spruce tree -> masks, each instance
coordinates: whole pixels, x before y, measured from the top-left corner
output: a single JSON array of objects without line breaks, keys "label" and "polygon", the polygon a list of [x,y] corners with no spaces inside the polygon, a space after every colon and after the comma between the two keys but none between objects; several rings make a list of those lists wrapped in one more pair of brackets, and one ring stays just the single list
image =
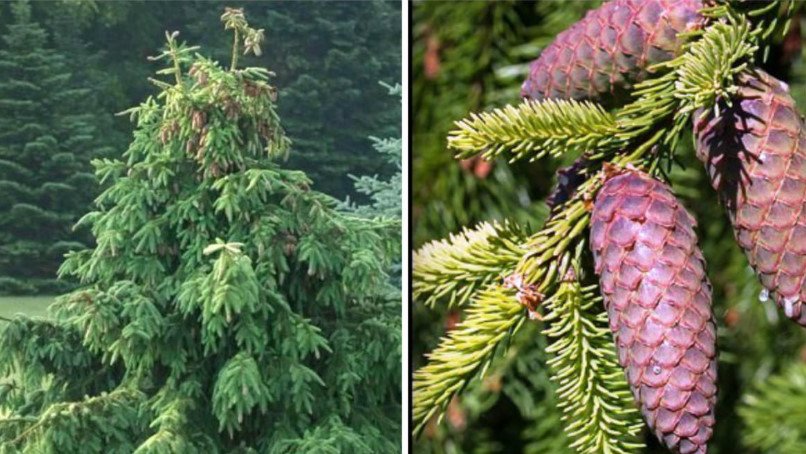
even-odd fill
[{"label": "spruce tree", "polygon": [[120,83],[105,66],[105,60],[109,58],[113,51],[108,48],[108,42],[103,42],[99,45],[93,45],[93,38],[84,35],[89,21],[85,9],[71,3],[40,3],[32,5],[32,17],[41,17],[40,21],[51,37],[50,42],[55,51],[66,57],[67,68],[71,75],[71,86],[80,94],[81,104],[81,112],[86,115],[92,115],[92,123],[95,127],[100,156],[117,156],[125,150],[128,144],[127,137],[130,132],[130,125],[126,118],[116,117],[115,113],[129,106],[132,102],[127,102],[119,93]]},{"label": "spruce tree", "polygon": [[[392,175],[396,171],[394,164],[377,158],[374,154],[360,152],[368,134],[384,137],[400,134],[401,110],[388,108],[388,99],[377,81],[398,79],[401,73],[400,22],[400,2],[372,0],[360,2],[312,2],[305,4],[289,3],[283,7],[270,7],[262,20],[266,24],[268,42],[285,41],[282,51],[268,61],[276,64],[282,81],[287,88],[284,93],[285,101],[280,110],[287,122],[287,127],[299,150],[290,160],[291,165],[309,172],[323,192],[343,197],[353,190],[348,174],[371,174]],[[317,117],[311,122],[309,105],[318,105]]]},{"label": "spruce tree", "polygon": [[[378,81],[399,79],[401,72],[401,23],[400,2],[385,0],[370,0],[359,2],[338,0],[299,2],[253,2],[249,6],[251,21],[265,29],[267,43],[272,43],[273,51],[259,57],[247,56],[249,65],[272,67],[277,73],[277,83],[284,87],[279,109],[288,133],[295,143],[295,152],[289,158],[289,166],[307,172],[312,178],[317,189],[340,198],[354,194],[349,174],[377,174],[387,176],[394,174],[395,168],[364,148],[368,134],[383,137],[400,134],[401,111],[397,109],[388,109],[389,101]],[[124,21],[139,25],[120,24],[125,34],[141,44],[142,29],[164,27],[164,17],[185,17],[186,38],[203,44],[210,54],[225,59],[229,47],[211,39],[208,31],[217,19],[215,12],[222,2],[197,1],[148,2],[147,9],[136,3],[130,3]],[[129,68],[119,76],[124,80],[144,68]],[[100,12],[120,8],[108,3],[99,5]],[[137,51],[124,42],[122,51],[132,55]],[[110,71],[120,72],[120,64]]]},{"label": "spruce tree", "polygon": [[91,227],[98,246],[69,254],[59,273],[79,279],[82,287],[57,299],[50,319],[14,318],[3,332],[0,347],[3,378],[0,426],[1,446],[7,452],[341,452],[393,452],[398,449],[400,428],[400,302],[389,297],[385,270],[396,241],[387,237],[385,224],[336,211],[336,199],[310,189],[311,181],[302,172],[283,169],[280,162],[291,146],[279,122],[271,71],[237,64],[242,53],[261,54],[263,31],[249,27],[241,10],[227,9],[221,19],[233,35],[231,61],[225,68],[168,34],[166,49],[154,59],[165,66],[152,81],[161,91],[127,112],[135,123],[132,143],[121,159],[95,159],[96,176],[107,186],[81,224]]},{"label": "spruce tree", "polygon": [[109,152],[97,145],[93,105],[87,98],[88,89],[70,73],[65,57],[48,47],[46,31],[32,20],[30,5],[23,0],[12,4],[12,18],[0,49],[0,188],[0,293],[58,292],[70,284],[56,281],[56,271],[64,253],[72,249],[82,248],[88,239],[86,233],[72,231],[72,226],[91,201],[97,189],[89,164],[90,157]]},{"label": "spruce tree", "polygon": [[[397,167],[397,172],[385,181],[377,175],[363,175],[359,177],[353,176],[355,191],[366,196],[370,202],[366,204],[354,204],[350,202],[348,197],[347,207],[358,214],[369,217],[383,217],[400,220],[402,216],[402,176],[401,172],[402,160],[402,140],[398,137],[379,138],[370,136],[374,149],[385,162]],[[389,95],[400,97],[402,93],[402,88],[399,84],[394,86],[382,84],[389,89]]]},{"label": "spruce tree", "polygon": [[[400,134],[401,110],[388,108],[389,101],[377,80],[399,80],[401,73],[401,3],[389,0],[353,1],[338,0],[319,2],[249,2],[250,19],[266,31],[267,42],[272,43],[273,51],[258,57],[245,55],[245,64],[273,68],[277,73],[277,83],[284,87],[279,105],[286,129],[295,144],[295,152],[290,157],[289,166],[306,171],[315,182],[315,188],[336,197],[356,196],[348,174],[378,174],[386,177],[394,174],[395,168],[364,147],[368,135],[384,137]],[[211,57],[225,59],[229,51],[229,44],[218,42],[208,30],[216,26],[220,9],[231,1],[186,0],[181,2],[152,0],[147,2],[35,2],[32,13],[47,29],[50,35],[61,37],[55,44],[69,51],[73,61],[83,66],[107,112],[116,112],[144,98],[150,88],[145,79],[153,70],[141,57],[160,45],[162,30],[176,28],[176,18],[181,18],[183,38],[203,46]],[[63,35],[73,40],[77,36],[93,45],[84,51],[60,39]],[[125,122],[118,122],[117,129],[128,133]]]},{"label": "spruce tree", "polygon": [[[344,202],[343,207],[357,215],[369,218],[377,218],[389,220],[390,234],[396,237],[402,226],[402,156],[402,139],[398,137],[379,138],[370,136],[375,151],[388,163],[397,166],[398,171],[387,180],[383,180],[377,175],[352,176],[356,192],[364,195],[371,201],[367,204],[356,204],[351,202],[349,198]],[[402,268],[401,262],[402,255],[398,254],[395,262],[390,269],[392,286],[389,291],[396,294],[400,292],[402,288],[401,274]],[[399,84],[392,86],[383,83],[381,84],[389,89],[389,94],[398,97],[402,96],[402,88]]]}]

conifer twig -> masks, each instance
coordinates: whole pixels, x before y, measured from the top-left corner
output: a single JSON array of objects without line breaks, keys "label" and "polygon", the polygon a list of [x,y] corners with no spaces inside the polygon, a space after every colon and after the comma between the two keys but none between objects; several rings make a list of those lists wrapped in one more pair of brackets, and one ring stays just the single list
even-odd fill
[{"label": "conifer twig", "polygon": [[491,286],[479,293],[466,311],[467,318],[444,338],[437,349],[428,355],[429,363],[414,373],[413,382],[413,403],[412,408],[414,432],[419,433],[431,417],[442,414],[453,396],[465,388],[470,380],[483,376],[496,351],[522,324],[526,319],[523,308],[514,297],[514,292],[499,286]]},{"label": "conifer twig", "polygon": [[526,234],[512,224],[484,223],[473,229],[468,229],[445,240],[428,243],[415,252],[412,259],[413,269],[413,296],[415,300],[423,299],[423,304],[433,307],[438,300],[445,299],[450,307],[460,306],[466,303],[476,291],[512,272],[524,251],[521,246]]},{"label": "conifer twig", "polygon": [[547,363],[552,371],[551,380],[557,384],[557,404],[562,409],[565,431],[571,441],[570,446],[580,453],[595,454],[602,452],[621,453],[636,453],[642,446],[637,437],[644,425],[636,408],[624,374],[618,363],[614,349],[606,313],[602,308],[596,285],[583,286],[580,261],[585,242],[580,240],[573,262],[554,295],[543,302],[546,313],[543,334],[554,341],[546,350],[551,356]]},{"label": "conifer twig", "polygon": [[448,138],[448,146],[457,151],[457,158],[464,159],[478,154],[485,159],[490,160],[505,152],[511,153],[513,161],[528,156],[531,161],[546,156],[558,157],[567,153],[576,153],[585,151],[610,137],[617,132],[617,125],[614,117],[597,104],[570,100],[549,100],[539,102],[527,100],[516,107],[510,106],[479,114],[471,114],[470,118],[456,122],[457,129],[451,132]]},{"label": "conifer twig", "polygon": [[678,139],[688,120],[688,114],[698,109],[709,109],[733,90],[734,77],[751,62],[758,47],[758,33],[740,16],[729,16],[700,32],[690,34],[691,41],[684,45],[685,51],[675,59],[655,65],[651,69],[657,76],[637,84],[633,90],[634,101],[611,114],[589,101],[558,100],[526,101],[516,107],[509,106],[486,113],[471,114],[470,118],[456,122],[457,128],[449,134],[448,146],[457,152],[457,157],[465,159],[475,155],[491,159],[508,152],[511,161],[522,159],[535,160],[546,156],[557,157],[591,151],[591,158],[601,159],[626,150],[648,149],[661,144],[668,150],[674,150]]}]

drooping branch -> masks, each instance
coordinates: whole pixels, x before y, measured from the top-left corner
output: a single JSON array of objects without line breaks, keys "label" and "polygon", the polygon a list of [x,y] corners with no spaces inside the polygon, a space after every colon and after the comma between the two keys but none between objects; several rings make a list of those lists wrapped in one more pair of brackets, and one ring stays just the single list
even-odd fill
[{"label": "drooping branch", "polygon": [[[571,447],[581,453],[595,454],[603,452],[620,453],[638,452],[642,446],[637,437],[643,426],[624,375],[618,363],[613,346],[606,313],[602,308],[596,285],[583,287],[577,279],[577,272],[569,272],[568,280],[560,284],[555,294],[543,303],[547,314],[544,320],[548,325],[542,333],[554,341],[546,350],[551,356],[547,363],[553,372],[551,378],[557,385],[557,402],[563,413],[565,431],[571,441]],[[578,262],[573,269],[578,269]]]},{"label": "drooping branch", "polygon": [[[15,446],[30,437],[42,436],[51,427],[66,419],[78,417],[88,417],[88,415],[103,413],[113,407],[120,409],[130,408],[129,412],[134,412],[135,403],[145,398],[144,393],[132,388],[122,387],[108,393],[103,393],[97,396],[89,397],[79,402],[61,402],[53,404],[49,407],[37,418],[27,420],[33,423],[13,439],[7,442],[9,446]],[[138,419],[132,416],[132,423]]]}]

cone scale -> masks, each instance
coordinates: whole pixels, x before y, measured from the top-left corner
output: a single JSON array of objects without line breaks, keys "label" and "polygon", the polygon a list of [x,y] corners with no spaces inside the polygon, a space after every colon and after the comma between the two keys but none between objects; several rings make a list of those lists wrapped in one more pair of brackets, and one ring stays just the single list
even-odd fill
[{"label": "cone scale", "polygon": [[522,86],[521,95],[526,98],[540,100],[549,98],[598,100],[602,104],[608,105],[625,101],[633,84],[647,78],[649,65],[672,59],[680,52],[682,41],[677,34],[701,28],[705,19],[697,11],[704,6],[701,0],[613,0],[596,9],[589,11],[585,17],[561,33],[557,37],[530,66],[529,76]]},{"label": "cone scale", "polygon": [[759,69],[740,77],[732,108],[724,109],[718,117],[711,113],[702,119],[696,114],[694,127],[697,157],[705,163],[712,185],[716,189],[733,225],[735,236],[766,290],[787,317],[806,327],[806,212],[806,129],[786,84]]},{"label": "cone scale", "polygon": [[632,391],[646,421],[661,442],[676,454],[705,453],[713,430],[716,395],[716,330],[711,308],[711,288],[705,273],[705,263],[694,232],[695,220],[675,198],[666,185],[637,170],[625,170],[606,181],[595,199],[592,213],[590,242],[596,271],[621,365],[624,369]]}]

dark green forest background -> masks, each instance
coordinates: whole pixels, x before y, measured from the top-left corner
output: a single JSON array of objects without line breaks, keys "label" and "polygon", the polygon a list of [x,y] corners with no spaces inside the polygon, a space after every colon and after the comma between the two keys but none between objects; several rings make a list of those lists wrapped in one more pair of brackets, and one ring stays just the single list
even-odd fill
[{"label": "dark green forest background", "polygon": [[[415,2],[412,13],[412,189],[412,244],[414,248],[485,221],[513,219],[531,233],[537,230],[548,212],[543,200],[554,183],[554,171],[565,163],[545,158],[535,163],[455,161],[445,143],[454,122],[476,112],[519,102],[519,92],[529,64],[554,37],[601,1],[512,1],[472,2]],[[720,387],[716,431],[709,453],[803,453],[806,442],[806,336],[803,329],[783,318],[771,303],[760,303],[760,285],[732,238],[732,230],[707,181],[703,167],[693,154],[690,135],[681,139],[680,164],[671,174],[674,189],[699,221],[698,232],[713,286],[718,329]],[[499,357],[482,381],[471,383],[467,392],[450,403],[442,424],[431,422],[413,445],[417,453],[490,453],[495,452],[570,453],[545,361],[546,341],[537,322],[517,333],[505,356]],[[802,16],[796,19],[787,38],[773,46],[764,68],[788,83],[802,113],[806,112],[806,70]],[[425,354],[436,346],[440,337],[464,316],[439,304],[433,311],[416,300],[412,302],[413,332],[410,340],[413,370],[425,365]],[[666,452],[647,435],[647,453]]]},{"label": "dark green forest background", "polygon": [[130,142],[132,125],[127,117],[113,116],[155,92],[148,79],[159,66],[147,58],[164,44],[166,30],[179,30],[179,40],[200,44],[204,54],[222,60],[231,52],[219,19],[225,6],[244,7],[254,27],[266,30],[262,57],[244,56],[242,64],[269,68],[277,74],[274,83],[279,89],[279,113],[293,145],[287,166],[305,171],[314,182],[314,188],[338,198],[366,202],[366,197],[355,189],[351,175],[378,175],[383,181],[399,170],[394,163],[379,156],[370,137],[399,137],[401,117],[398,103],[379,82],[399,83],[401,71],[400,29],[400,2],[386,1],[235,2],[201,1],[142,1],[108,2],[88,0],[0,2],[0,294],[60,293],[71,284],[53,279],[64,253],[92,240],[88,232],[72,232],[71,226],[89,207],[98,190],[89,163],[92,158],[121,156]]}]

